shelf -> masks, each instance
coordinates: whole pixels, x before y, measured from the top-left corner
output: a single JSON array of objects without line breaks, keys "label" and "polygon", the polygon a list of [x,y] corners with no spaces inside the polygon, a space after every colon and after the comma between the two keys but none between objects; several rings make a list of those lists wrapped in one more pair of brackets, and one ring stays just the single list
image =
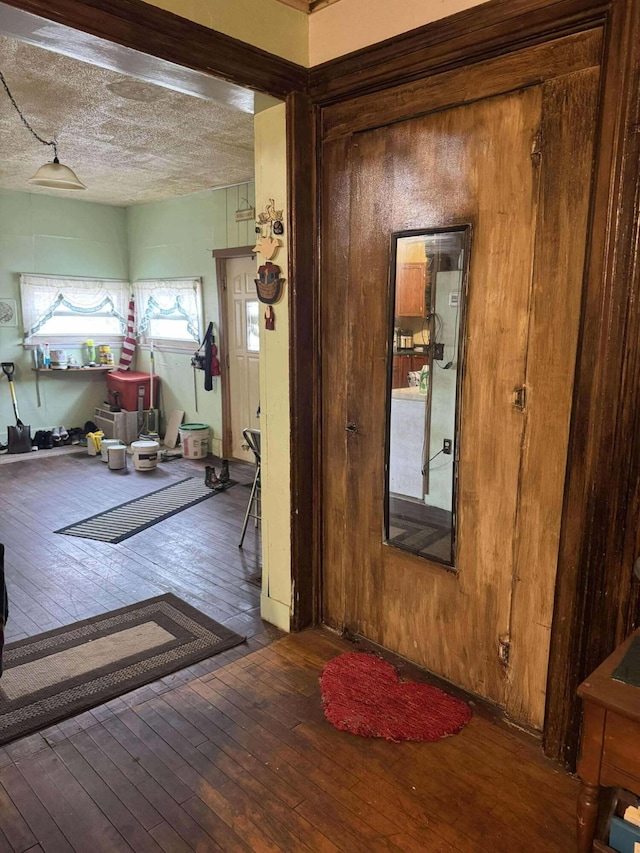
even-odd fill
[{"label": "shelf", "polygon": [[111,365],[107,366],[87,367],[73,367],[64,369],[42,368],[32,368],[32,371],[41,374],[62,374],[75,372],[82,373],[105,373],[115,370],[115,365]]}]

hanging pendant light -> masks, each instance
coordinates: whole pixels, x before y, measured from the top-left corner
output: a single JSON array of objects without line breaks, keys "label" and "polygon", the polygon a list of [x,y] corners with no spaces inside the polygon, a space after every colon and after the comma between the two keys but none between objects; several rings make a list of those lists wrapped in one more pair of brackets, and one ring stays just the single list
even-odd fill
[{"label": "hanging pendant light", "polygon": [[32,184],[56,189],[75,190],[83,190],[87,188],[78,178],[72,169],[60,163],[56,155],[52,163],[47,163],[40,167],[34,175],[28,182]]},{"label": "hanging pendant light", "polygon": [[25,126],[34,137],[42,144],[53,148],[54,158],[52,162],[47,163],[40,167],[28,183],[53,189],[66,190],[83,190],[87,188],[79,179],[70,167],[60,163],[57,151],[57,144],[56,140],[48,141],[39,136],[33,129],[22,113],[9,89],[2,72],[0,72],[0,80],[6,93]]}]

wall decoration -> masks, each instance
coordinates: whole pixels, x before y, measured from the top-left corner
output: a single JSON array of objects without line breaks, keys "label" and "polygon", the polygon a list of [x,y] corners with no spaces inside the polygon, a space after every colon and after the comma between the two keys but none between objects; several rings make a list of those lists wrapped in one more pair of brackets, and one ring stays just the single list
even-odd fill
[{"label": "wall decoration", "polygon": [[260,212],[257,219],[256,232],[259,235],[253,251],[260,253],[267,260],[272,260],[276,255],[278,250],[283,243],[273,235],[281,235],[285,232],[282,220],[283,216],[283,210],[276,210],[274,199],[269,199],[264,211]]},{"label": "wall decoration", "polygon": [[270,236],[260,236],[257,241],[255,246],[253,247],[253,251],[261,254],[265,259],[269,261],[273,259],[277,253],[281,245],[281,241]]},{"label": "wall decoration", "polygon": [[235,221],[238,222],[253,220],[255,217],[255,209],[251,207],[242,208],[235,211]]},{"label": "wall decoration", "polygon": [[271,306],[272,305],[267,305],[265,312],[265,330],[275,330],[275,315]]},{"label": "wall decoration", "polygon": [[276,210],[274,199],[269,199],[268,203],[265,207],[265,211],[258,214],[258,225],[269,225],[276,221],[281,221],[283,217],[283,210]]},{"label": "wall decoration", "polygon": [[270,305],[278,301],[281,295],[284,278],[281,277],[281,271],[279,266],[268,261],[259,267],[258,272],[259,277],[255,280],[258,298],[262,302]]},{"label": "wall decoration", "polygon": [[18,327],[18,318],[17,303],[15,299],[11,298],[0,297],[0,326],[11,327]]}]

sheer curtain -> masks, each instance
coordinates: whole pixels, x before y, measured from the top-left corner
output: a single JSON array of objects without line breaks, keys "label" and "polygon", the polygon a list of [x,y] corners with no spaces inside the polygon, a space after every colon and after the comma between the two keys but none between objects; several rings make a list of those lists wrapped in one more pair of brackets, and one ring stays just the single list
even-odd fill
[{"label": "sheer curtain", "polygon": [[199,341],[201,333],[200,324],[200,298],[201,282],[199,278],[190,278],[186,279],[169,279],[139,280],[134,283],[134,290],[138,320],[138,335],[146,335],[151,317],[171,316],[177,314],[184,317],[187,322],[187,327],[195,342]]},{"label": "sheer curtain", "polygon": [[117,318],[120,322],[123,334],[126,329],[127,311],[130,286],[128,282],[119,280],[70,278],[22,274],[20,279],[25,341],[28,341],[53,315],[56,309],[61,305],[79,314],[94,314],[98,312],[106,312]]}]

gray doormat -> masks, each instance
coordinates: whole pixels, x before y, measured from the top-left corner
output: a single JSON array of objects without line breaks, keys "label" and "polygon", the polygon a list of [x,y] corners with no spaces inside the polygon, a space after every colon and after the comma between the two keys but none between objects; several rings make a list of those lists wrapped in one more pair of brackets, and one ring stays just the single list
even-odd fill
[{"label": "gray doormat", "polygon": [[244,639],[171,594],[167,594],[8,645],[4,649],[4,673],[0,681],[0,745],[68,718],[178,670],[242,643]]},{"label": "gray doormat", "polygon": [[235,485],[235,481],[229,481],[222,489],[214,490],[204,485],[204,481],[197,478],[187,478],[146,495],[119,505],[113,508],[55,531],[56,533],[97,540],[112,544],[116,544],[165,519]]}]

